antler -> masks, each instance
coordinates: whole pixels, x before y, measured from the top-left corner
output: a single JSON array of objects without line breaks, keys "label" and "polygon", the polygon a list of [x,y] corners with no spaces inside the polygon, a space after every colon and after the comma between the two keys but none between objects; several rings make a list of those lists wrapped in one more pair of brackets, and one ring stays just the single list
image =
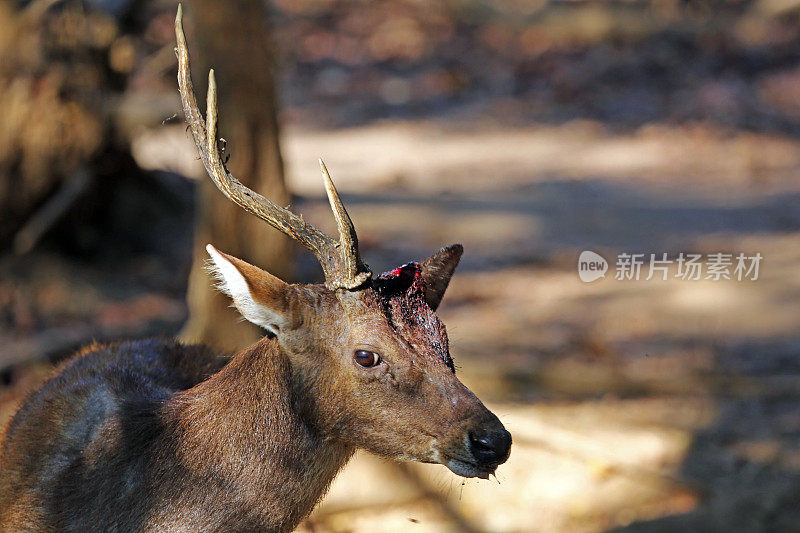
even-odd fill
[{"label": "antler", "polygon": [[245,186],[229,173],[220,157],[216,132],[217,124],[216,83],[213,68],[209,72],[206,117],[205,125],[197,104],[189,70],[189,56],[182,24],[182,7],[179,3],[175,22],[178,62],[178,82],[184,114],[205,169],[217,187],[232,201],[241,207],[302,244],[314,254],[320,263],[325,275],[325,285],[330,289],[356,289],[371,277],[371,272],[359,256],[357,235],[352,222],[334,186],[327,169],[321,159],[319,161],[327,194],[338,227],[339,241],[335,240],[290,211],[281,207]]}]

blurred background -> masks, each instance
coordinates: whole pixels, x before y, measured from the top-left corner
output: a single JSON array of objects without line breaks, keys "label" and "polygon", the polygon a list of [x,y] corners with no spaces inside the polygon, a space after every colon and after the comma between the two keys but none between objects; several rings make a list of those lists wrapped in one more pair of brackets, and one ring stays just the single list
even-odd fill
[{"label": "blurred background", "polygon": [[[456,241],[464,244],[466,253],[440,310],[460,376],[502,419],[515,438],[510,460],[491,481],[461,480],[439,466],[393,463],[358,454],[301,530],[319,532],[800,531],[800,181],[800,2],[789,0],[627,0],[613,1],[481,0],[187,0],[184,7],[197,91],[204,95],[206,69],[214,66],[220,86],[221,130],[232,173],[258,191],[293,209],[326,231],[334,230],[315,159],[323,156],[358,227],[363,256],[378,273]],[[0,0],[0,352],[0,425],[10,417],[22,397],[78,346],[93,341],[173,334],[233,351],[257,338],[258,332],[238,320],[202,270],[201,247],[207,242],[293,281],[319,281],[322,273],[312,257],[254,218],[239,212],[209,185],[182,120],[175,81],[174,2],[157,0]],[[667,254],[672,260],[682,253],[763,255],[757,281],[675,279],[614,280],[614,262],[619,253]],[[604,279],[584,284],[577,276],[577,257],[583,249],[601,253],[612,264]]]}]

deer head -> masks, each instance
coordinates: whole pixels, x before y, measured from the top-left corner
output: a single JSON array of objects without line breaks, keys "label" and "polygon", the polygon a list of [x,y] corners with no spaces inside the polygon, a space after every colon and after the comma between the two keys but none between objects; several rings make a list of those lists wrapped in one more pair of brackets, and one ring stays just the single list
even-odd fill
[{"label": "deer head", "polygon": [[218,153],[216,87],[213,69],[209,73],[205,122],[198,108],[190,78],[188,53],[179,10],[176,20],[179,66],[178,78],[183,109],[204,166],[214,183],[230,200],[307,247],[320,262],[325,276],[324,285],[289,284],[250,264],[207,246],[220,287],[246,319],[266,329],[290,360],[299,411],[324,437],[394,458],[444,464],[458,476],[485,478],[508,458],[512,438],[500,422],[456,377],[445,327],[435,313],[462,254],[461,245],[448,246],[420,263],[410,263],[375,277],[360,257],[356,231],[324,164],[320,161],[324,185],[338,228],[338,239],[331,238],[299,217],[249,189],[229,173]]}]

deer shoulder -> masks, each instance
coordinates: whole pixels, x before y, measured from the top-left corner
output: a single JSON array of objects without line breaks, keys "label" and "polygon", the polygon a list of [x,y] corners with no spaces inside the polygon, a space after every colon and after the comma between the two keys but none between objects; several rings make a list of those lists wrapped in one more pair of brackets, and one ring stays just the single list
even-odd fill
[{"label": "deer shoulder", "polygon": [[[228,357],[215,354],[202,346],[183,346],[173,340],[151,340],[89,346],[59,367],[48,381],[28,397],[6,428],[0,466],[0,530],[13,530],[26,524],[33,530],[70,529],[70,524],[84,523],[88,500],[94,499],[97,505],[109,504],[120,495],[141,485],[143,463],[132,460],[134,454],[150,454],[149,448],[161,432],[160,410],[166,400],[179,391],[189,389],[218,371],[228,361]],[[97,519],[96,527],[105,522]]]}]

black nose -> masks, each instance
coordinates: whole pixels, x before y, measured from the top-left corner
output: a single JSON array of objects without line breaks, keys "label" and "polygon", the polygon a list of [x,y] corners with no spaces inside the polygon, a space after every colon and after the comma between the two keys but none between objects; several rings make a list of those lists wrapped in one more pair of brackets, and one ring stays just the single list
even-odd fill
[{"label": "black nose", "polygon": [[504,429],[478,430],[469,433],[469,440],[470,450],[477,463],[483,465],[499,465],[506,461],[509,455],[512,440],[509,432]]}]

